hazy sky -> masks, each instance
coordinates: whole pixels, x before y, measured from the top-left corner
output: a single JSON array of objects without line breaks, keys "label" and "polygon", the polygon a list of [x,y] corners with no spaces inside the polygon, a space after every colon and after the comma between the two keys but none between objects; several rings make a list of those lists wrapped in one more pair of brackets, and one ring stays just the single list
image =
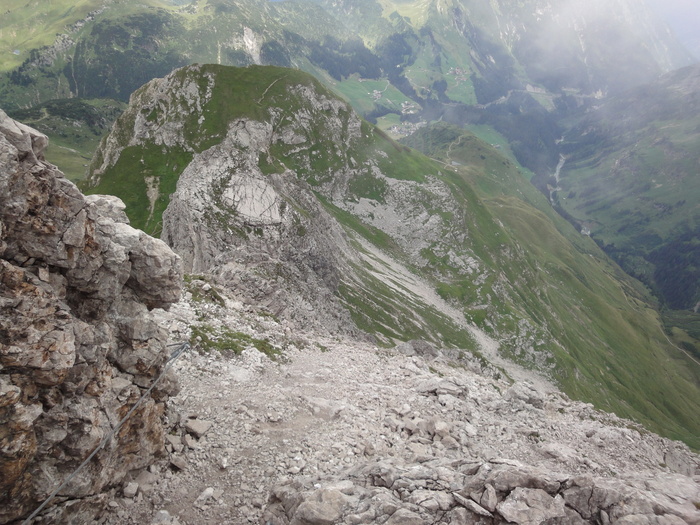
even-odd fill
[{"label": "hazy sky", "polygon": [[656,11],[663,17],[676,33],[682,41],[696,57],[700,61],[700,1],[696,0],[649,0],[649,2]]}]

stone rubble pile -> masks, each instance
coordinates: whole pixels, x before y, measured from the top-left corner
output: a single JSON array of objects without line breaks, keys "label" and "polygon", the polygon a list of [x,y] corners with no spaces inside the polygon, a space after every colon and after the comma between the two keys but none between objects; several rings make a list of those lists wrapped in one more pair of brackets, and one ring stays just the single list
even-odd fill
[{"label": "stone rubble pile", "polygon": [[586,475],[576,476],[551,473],[507,459],[495,459],[481,462],[470,459],[434,459],[423,463],[409,463],[383,460],[367,464],[347,472],[343,479],[322,483],[316,480],[294,480],[274,487],[261,522],[275,525],[348,523],[353,524],[385,523],[392,524],[459,523],[514,523],[519,525],[608,523],[631,524],[678,524],[697,523],[700,518],[693,506],[677,504],[680,498],[692,498],[696,492],[678,476],[661,476],[653,482],[643,483],[611,481]]},{"label": "stone rubble pile", "polygon": [[[220,323],[252,337],[266,337],[285,354],[276,363],[250,346],[238,356],[223,356],[215,351],[187,353],[177,364],[183,391],[169,401],[166,446],[170,456],[157,465],[157,480],[130,491],[116,494],[104,523],[152,523],[187,524],[212,523],[292,525],[381,523],[396,524],[582,524],[700,524],[700,460],[683,445],[651,434],[636,424],[598,411],[588,404],[572,401],[556,390],[537,390],[532,381],[515,382],[486,375],[453,352],[446,352],[416,341],[392,350],[379,349],[366,341],[295,330],[289,325],[226,298],[226,308],[213,308]],[[180,303],[172,309],[174,330],[186,330],[187,320],[202,315],[201,305]]]}]

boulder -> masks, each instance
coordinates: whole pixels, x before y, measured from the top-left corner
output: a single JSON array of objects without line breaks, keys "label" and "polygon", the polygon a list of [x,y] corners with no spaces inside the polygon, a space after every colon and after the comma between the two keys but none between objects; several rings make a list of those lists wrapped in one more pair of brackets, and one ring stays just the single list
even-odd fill
[{"label": "boulder", "polygon": [[497,505],[496,511],[508,521],[520,525],[539,525],[547,520],[552,520],[566,516],[564,500],[559,496],[553,497],[543,490],[539,489],[531,489],[518,487],[510,493],[506,499]]},{"label": "boulder", "polygon": [[484,487],[484,491],[479,501],[482,507],[483,507],[489,511],[494,512],[498,503],[498,500],[496,491],[492,485],[487,483]]},{"label": "boulder", "polygon": [[340,518],[348,501],[348,497],[338,490],[322,488],[315,491],[305,499],[298,507],[290,523],[292,525],[332,525]]},{"label": "boulder", "polygon": [[198,439],[204,436],[209,430],[213,424],[211,421],[202,420],[196,419],[191,419],[186,422],[185,427],[186,431],[194,436]]},{"label": "boulder", "polygon": [[407,509],[401,508],[396,511],[389,519],[386,523],[386,525],[426,525],[431,522],[424,520],[420,515]]},{"label": "boulder", "polygon": [[544,408],[544,404],[545,398],[543,393],[538,391],[530,382],[518,382],[509,388],[504,395],[505,399],[522,402],[522,403],[527,404],[539,409]]},{"label": "boulder", "polygon": [[500,464],[497,468],[493,469],[486,480],[499,492],[509,492],[519,487],[526,488],[534,488],[541,489],[550,494],[555,494],[560,490],[561,483],[550,475],[532,467],[513,467]]},{"label": "boulder", "polygon": [[568,487],[561,493],[567,505],[575,510],[585,519],[591,519],[598,515],[599,509],[607,509],[619,503],[625,498],[616,488],[597,483],[588,476],[579,476],[571,480],[567,483]]},{"label": "boulder", "polygon": [[430,511],[435,512],[439,510],[445,511],[449,510],[455,506],[455,498],[450,494],[442,491],[424,490],[413,491],[408,499],[409,502],[420,506]]},{"label": "boulder", "polygon": [[457,503],[461,505],[468,510],[474,514],[486,517],[493,517],[492,513],[480,505],[476,503],[471,499],[464,497],[458,493],[454,493],[453,495]]}]

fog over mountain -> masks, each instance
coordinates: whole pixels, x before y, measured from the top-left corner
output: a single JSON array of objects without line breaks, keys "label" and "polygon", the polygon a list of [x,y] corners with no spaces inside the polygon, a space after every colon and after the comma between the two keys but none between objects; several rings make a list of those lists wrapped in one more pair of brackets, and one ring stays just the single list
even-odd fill
[{"label": "fog over mountain", "polygon": [[683,43],[693,55],[696,60],[700,60],[700,31],[697,30],[700,25],[700,4],[692,0],[648,0],[651,6],[669,25]]}]

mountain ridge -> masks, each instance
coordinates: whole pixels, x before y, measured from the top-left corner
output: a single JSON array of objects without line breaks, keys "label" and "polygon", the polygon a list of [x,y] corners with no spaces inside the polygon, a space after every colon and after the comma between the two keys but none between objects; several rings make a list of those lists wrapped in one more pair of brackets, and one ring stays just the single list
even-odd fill
[{"label": "mountain ridge", "polygon": [[[184,256],[192,255],[187,236],[227,240],[186,264],[205,273],[185,276],[183,297],[168,313],[156,310],[175,301],[180,292],[179,259],[165,245],[128,226],[122,201],[111,196],[84,196],[53,167],[40,159],[47,138],[6,118],[0,129],[24,150],[21,160],[0,135],[4,163],[25,170],[24,179],[41,190],[36,198],[17,183],[8,185],[0,226],[4,271],[1,286],[7,311],[0,334],[17,344],[28,322],[38,336],[52,318],[13,304],[34,290],[57,291],[55,321],[78,323],[68,331],[79,345],[74,371],[62,374],[72,355],[66,351],[19,375],[17,360],[31,360],[45,342],[54,355],[51,335],[17,352],[0,341],[3,366],[0,417],[11,419],[2,429],[29,435],[24,447],[3,450],[1,460],[14,462],[0,522],[25,517],[111,427],[144,390],[164,363],[166,336],[194,347],[175,364],[183,382],[182,396],[166,398],[177,392],[171,376],[147,400],[140,419],[129,422],[40,519],[60,523],[95,520],[105,523],[208,521],[287,523],[296,521],[418,523],[439,521],[529,524],[549,520],[577,523],[696,523],[700,459],[684,445],[655,435],[636,423],[571,400],[536,374],[549,362],[543,348],[529,355],[527,338],[518,343],[525,356],[500,351],[491,334],[508,335],[500,325],[519,318],[503,310],[509,294],[519,294],[521,320],[527,312],[548,324],[555,319],[533,309],[525,291],[537,291],[536,301],[554,309],[553,289],[565,299],[570,283],[553,280],[562,264],[613,309],[624,309],[621,296],[596,284],[599,266],[615,270],[588,238],[580,236],[548,207],[540,211],[524,202],[546,201],[495,148],[449,125],[425,129],[421,144],[447,144],[440,163],[425,158],[370,126],[310,77],[279,68],[232,69],[194,65],[143,87],[102,147],[113,163],[130,151],[132,160],[168,156],[167,145],[189,151],[192,161],[183,169],[140,176],[179,179],[163,218]],[[495,283],[476,290],[481,307],[495,308],[470,326],[461,318],[470,304],[449,279],[462,273],[473,284]],[[226,115],[210,110],[249,74],[261,87]],[[549,258],[538,260],[554,288],[535,290],[523,261],[545,248]],[[344,131],[351,140],[321,157],[309,140],[323,130],[330,137]],[[64,429],[63,403],[75,408],[75,394],[88,396],[79,406],[94,408],[95,398],[106,401],[104,417],[84,409],[68,415],[78,420]],[[27,387],[31,414],[40,418],[29,427],[21,389]],[[28,199],[49,209],[28,208],[30,220],[15,212]],[[643,324],[644,294],[637,289],[632,299]],[[61,380],[63,387],[35,400],[36,391]],[[580,249],[599,255],[580,267],[576,254]],[[226,214],[214,223],[200,218],[216,208]],[[587,319],[584,296],[577,304],[576,322]],[[64,213],[62,205],[87,204],[80,213]],[[445,236],[454,219],[469,229]],[[252,107],[262,94],[269,98],[264,109]],[[45,187],[63,187],[61,195],[46,195]],[[70,266],[75,258],[91,263],[88,268]],[[37,447],[39,464],[31,463],[32,445]],[[466,241],[471,241],[472,258],[464,258]],[[627,321],[617,313],[614,321],[620,330]],[[499,263],[496,275],[488,265],[488,257]],[[638,346],[634,358],[644,360],[644,346]],[[623,276],[616,286],[635,286]],[[469,201],[466,209],[444,206]],[[416,214],[402,221],[401,209]],[[28,478],[39,488],[25,491]]]},{"label": "mountain ridge", "polygon": [[[131,165],[151,165],[173,157],[168,148],[191,149],[192,160],[162,174],[159,185],[177,188],[163,214],[165,236],[196,271],[213,272],[224,286],[242,287],[256,301],[265,301],[276,315],[314,319],[313,309],[336,329],[348,330],[347,311],[356,327],[370,333],[386,346],[417,337],[470,351],[485,362],[468,331],[412,290],[406,276],[416,275],[481,329],[501,340],[501,353],[557,379],[567,392],[631,416],[659,418],[661,433],[676,425],[671,418],[680,418],[679,434],[692,441],[694,433],[680,428],[693,423],[693,361],[669,345],[647,294],[608,260],[591,240],[577,233],[494,147],[446,126],[457,142],[442,165],[390,140],[383,133],[358,119],[348,106],[306,75],[281,69],[254,66],[240,70],[211,65],[184,68],[139,90],[96,157],[93,192],[125,187],[121,177],[134,175]],[[145,180],[139,192],[122,195],[133,217],[143,222],[148,200]],[[222,121],[219,101],[226,100],[248,75],[259,87],[256,92],[234,91],[240,98]],[[300,294],[316,306],[310,310],[292,300],[303,287],[297,277],[312,278],[323,299],[306,292]],[[655,378],[666,386],[652,387],[646,369],[655,369],[660,361],[668,364],[668,373]],[[340,242],[335,248],[327,236],[318,237],[325,230]],[[255,107],[262,94],[267,102],[265,109]],[[616,392],[610,396],[598,394],[600,388]],[[183,96],[182,82],[194,88]],[[296,245],[311,249],[294,254]],[[661,401],[673,391],[674,402]],[[188,145],[187,136],[200,137]],[[645,381],[631,379],[640,372]],[[169,110],[153,112],[158,105]]]}]

